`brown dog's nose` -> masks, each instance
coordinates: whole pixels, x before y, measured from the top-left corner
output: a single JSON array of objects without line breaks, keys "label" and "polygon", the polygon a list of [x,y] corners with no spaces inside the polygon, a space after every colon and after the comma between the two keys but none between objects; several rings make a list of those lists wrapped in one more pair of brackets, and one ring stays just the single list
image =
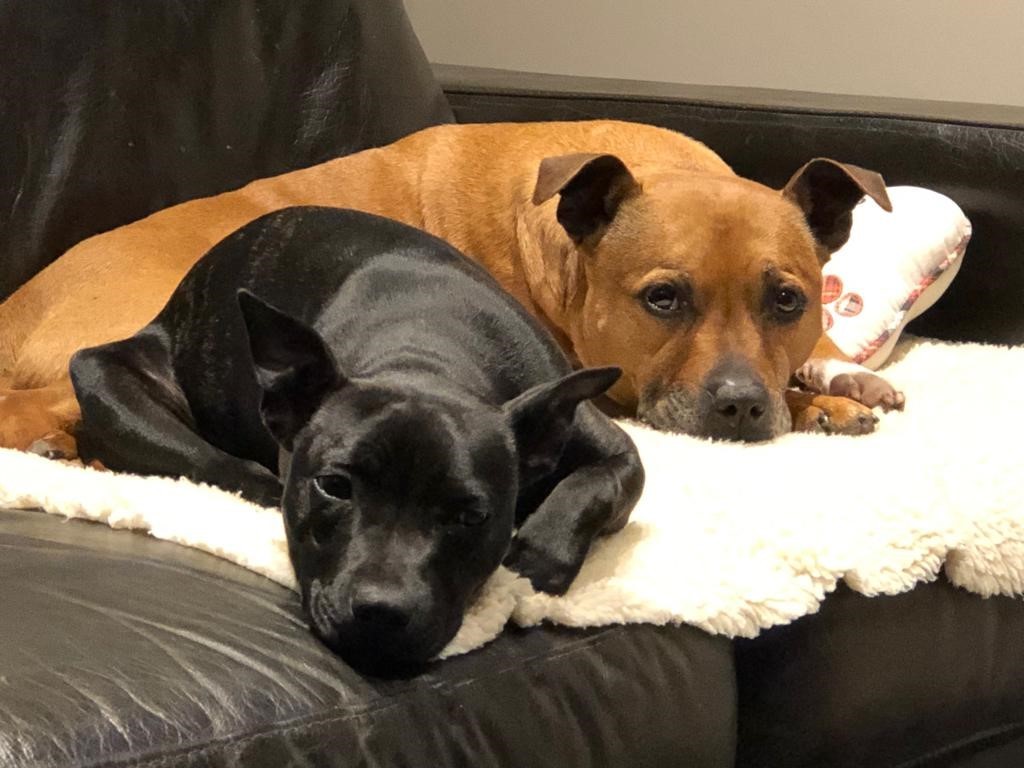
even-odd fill
[{"label": "brown dog's nose", "polygon": [[766,415],[769,408],[769,395],[764,385],[756,375],[737,366],[728,366],[714,373],[704,385],[711,396],[710,407],[705,418],[706,431],[709,436],[721,439],[752,441],[763,440],[770,437],[770,431]]},{"label": "brown dog's nose", "polygon": [[749,419],[755,421],[759,420],[764,414],[767,406],[767,394],[763,387],[755,385],[722,385],[714,394],[714,407],[720,418],[731,425],[738,425],[744,420]]}]

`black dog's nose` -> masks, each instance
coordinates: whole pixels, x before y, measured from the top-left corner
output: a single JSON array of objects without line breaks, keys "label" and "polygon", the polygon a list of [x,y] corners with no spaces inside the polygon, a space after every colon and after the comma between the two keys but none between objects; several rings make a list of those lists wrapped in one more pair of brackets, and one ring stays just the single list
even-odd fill
[{"label": "black dog's nose", "polygon": [[351,608],[353,618],[358,622],[382,629],[396,630],[403,629],[410,623],[413,608],[403,600],[401,595],[397,590],[374,586],[365,586],[357,589],[352,597]]},{"label": "black dog's nose", "polygon": [[766,417],[769,407],[769,395],[764,385],[752,372],[733,367],[729,367],[715,373],[705,385],[712,398],[706,421],[707,431],[711,437],[746,440],[762,440],[770,436]]}]

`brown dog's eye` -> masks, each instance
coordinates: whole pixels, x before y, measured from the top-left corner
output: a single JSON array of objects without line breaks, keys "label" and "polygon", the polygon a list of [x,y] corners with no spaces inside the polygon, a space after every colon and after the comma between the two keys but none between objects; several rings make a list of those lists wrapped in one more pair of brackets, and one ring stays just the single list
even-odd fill
[{"label": "brown dog's eye", "polygon": [[657,315],[667,315],[679,312],[685,306],[679,287],[670,283],[656,283],[645,288],[641,296],[647,309]]},{"label": "brown dog's eye", "polygon": [[776,313],[784,319],[788,319],[801,312],[806,307],[806,300],[803,294],[799,290],[789,287],[781,287],[776,290],[774,298],[774,309]]},{"label": "brown dog's eye", "polygon": [[352,485],[351,481],[347,476],[341,475],[327,475],[314,478],[314,483],[318,491],[323,495],[331,499],[343,501],[350,500],[352,496]]}]

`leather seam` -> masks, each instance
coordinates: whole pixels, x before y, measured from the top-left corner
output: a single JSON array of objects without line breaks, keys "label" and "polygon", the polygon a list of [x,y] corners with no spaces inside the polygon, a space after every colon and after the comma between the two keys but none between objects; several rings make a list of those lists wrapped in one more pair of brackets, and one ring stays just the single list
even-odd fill
[{"label": "leather seam", "polygon": [[[649,97],[633,95],[601,94],[565,94],[551,93],[474,91],[463,87],[444,91],[449,96],[526,99],[549,101],[592,102],[606,102],[715,110],[733,110],[744,113],[763,113],[778,115],[894,121],[939,125],[974,127],[987,130],[1004,130],[1019,133],[1020,127],[991,122],[973,121],[963,118],[943,118],[874,111],[831,110],[824,108],[786,106],[754,105],[721,101],[703,101],[692,99],[673,99],[662,97]],[[452,110],[457,111],[457,103]]]},{"label": "leather seam", "polygon": [[983,741],[1007,734],[1024,731],[1024,722],[1014,722],[976,732],[968,736],[905,761],[893,765],[892,768],[920,768],[927,765],[933,760],[941,757],[976,742]]}]

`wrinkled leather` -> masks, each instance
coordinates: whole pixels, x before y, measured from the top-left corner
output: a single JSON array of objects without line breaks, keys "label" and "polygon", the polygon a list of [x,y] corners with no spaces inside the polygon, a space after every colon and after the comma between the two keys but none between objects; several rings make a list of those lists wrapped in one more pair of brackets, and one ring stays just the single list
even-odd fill
[{"label": "wrinkled leather", "polygon": [[[973,235],[963,266],[948,292],[910,327],[911,332],[936,338],[1012,344],[1024,343],[1024,155],[1024,109],[927,103],[927,110],[912,101],[795,94],[794,106],[771,104],[772,92],[760,90],[699,88],[579,78],[512,74],[447,66],[438,71],[459,122],[472,122],[612,118],[642,121],[685,132],[716,150],[740,174],[780,188],[808,159],[825,155],[881,172],[889,183],[926,186],[953,197],[973,223]],[[888,114],[876,110],[888,108],[904,113]]]},{"label": "wrinkled leather", "polygon": [[0,513],[0,765],[112,765],[239,766],[553,766],[732,766],[736,707],[730,643],[691,628],[615,627],[585,632],[550,628],[509,632],[480,651],[440,663],[413,680],[383,681],[361,678],[316,642],[303,623],[296,595],[260,577],[211,556],[137,534],[23,510]]},{"label": "wrinkled leather", "polygon": [[236,188],[251,180],[318,163],[335,156],[385,143],[452,117],[398,0],[0,0],[0,247],[0,300],[76,242],[181,201]]},{"label": "wrinkled leather", "polygon": [[[737,672],[740,695],[738,766],[781,765],[779,758],[786,755],[786,768],[896,766],[927,757],[926,765],[956,764],[966,755],[987,752],[1024,756],[1024,606],[1019,599],[995,597],[985,600],[940,580],[902,595],[867,598],[842,587],[825,601],[820,613],[736,643]],[[1007,768],[1024,762],[993,762]]]}]

